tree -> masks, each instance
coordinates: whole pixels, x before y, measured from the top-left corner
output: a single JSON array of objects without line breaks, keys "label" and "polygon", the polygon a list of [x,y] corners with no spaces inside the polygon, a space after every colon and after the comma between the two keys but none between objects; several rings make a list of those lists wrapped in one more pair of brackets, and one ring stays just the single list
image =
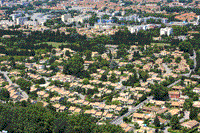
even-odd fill
[{"label": "tree", "polygon": [[183,110],[185,110],[189,111],[192,107],[193,104],[191,99],[186,99],[183,105]]},{"label": "tree", "polygon": [[152,90],[152,92],[151,92],[155,99],[158,100],[165,100],[167,98],[168,94],[168,88],[163,86],[164,85],[160,85],[156,83],[154,84],[156,85],[151,85],[150,87]]},{"label": "tree", "polygon": [[69,60],[64,66],[63,73],[71,75],[76,75],[77,76],[78,75],[83,71],[84,67],[83,63],[84,63],[83,59],[77,54],[75,55],[71,58]]},{"label": "tree", "polygon": [[97,71],[97,66],[94,64],[90,64],[88,68],[89,72],[92,73],[96,73]]},{"label": "tree", "polygon": [[158,116],[156,116],[154,120],[154,124],[156,127],[160,127],[160,119],[159,121]]},{"label": "tree", "polygon": [[56,54],[56,50],[54,48],[52,51],[52,54]]},{"label": "tree", "polygon": [[117,57],[120,58],[122,57],[123,59],[127,54],[128,56],[128,53],[126,49],[118,49],[117,53]]},{"label": "tree", "polygon": [[55,24],[53,20],[49,19],[44,23],[44,26],[50,27],[54,25]]},{"label": "tree", "polygon": [[0,91],[0,99],[4,101],[8,101],[10,97],[10,92],[4,88],[3,87]]},{"label": "tree", "polygon": [[103,58],[100,62],[100,66],[103,67],[104,66],[109,67],[110,63],[110,62],[104,59]]},{"label": "tree", "polygon": [[102,16],[102,19],[109,19],[109,15],[106,14]]},{"label": "tree", "polygon": [[128,122],[128,118],[126,117],[124,117],[123,120],[126,124]]},{"label": "tree", "polygon": [[140,129],[140,127],[138,123],[136,122],[134,125],[135,129]]},{"label": "tree", "polygon": [[191,54],[193,53],[193,47],[191,43],[187,41],[184,41],[179,43],[179,47],[181,51],[187,52]]},{"label": "tree", "polygon": [[149,76],[149,74],[148,73],[144,71],[140,71],[140,77],[144,80],[142,81],[146,81]]},{"label": "tree", "polygon": [[71,57],[71,54],[69,50],[66,50],[65,52],[65,56]]},{"label": "tree", "polygon": [[45,82],[46,82],[44,78],[42,78],[38,80],[37,83],[40,84],[45,84]]},{"label": "tree", "polygon": [[103,81],[107,81],[107,76],[104,72],[104,74],[102,74],[101,79]]},{"label": "tree", "polygon": [[172,117],[171,113],[168,113],[165,115],[166,119],[170,120]]},{"label": "tree", "polygon": [[112,73],[109,79],[109,81],[113,82],[111,83],[116,83],[118,80],[115,75],[116,74]]},{"label": "tree", "polygon": [[84,86],[85,85],[89,84],[89,79],[85,78],[83,81]]},{"label": "tree", "polygon": [[147,124],[145,125],[149,126],[151,120],[149,119],[144,119],[144,120],[143,124]]},{"label": "tree", "polygon": [[172,117],[170,121],[170,124],[173,130],[176,130],[180,128],[180,126],[179,119],[177,115],[176,115],[172,116]]},{"label": "tree", "polygon": [[112,17],[112,19],[114,23],[118,23],[118,21],[119,21],[117,17]]},{"label": "tree", "polygon": [[190,111],[190,115],[189,116],[191,120],[197,119],[197,115],[198,113],[197,108],[193,107],[192,107]]},{"label": "tree", "polygon": [[84,53],[84,54],[86,57],[85,61],[86,60],[88,61],[92,60],[91,54],[92,56],[92,51],[88,50],[87,49]]},{"label": "tree", "polygon": [[10,67],[11,65],[14,69],[16,65],[15,61],[16,60],[12,57],[9,58],[10,63]]},{"label": "tree", "polygon": [[178,57],[175,59],[176,63],[180,63],[181,61],[181,57]]},{"label": "tree", "polygon": [[19,78],[16,82],[20,87],[21,89],[27,92],[31,91],[30,90],[30,86],[31,88],[32,82],[30,81],[28,81],[22,78]]},{"label": "tree", "polygon": [[97,22],[97,18],[98,19],[96,15],[97,14],[93,15],[91,15],[93,16],[89,18],[89,24],[92,26],[94,26],[95,22]]}]

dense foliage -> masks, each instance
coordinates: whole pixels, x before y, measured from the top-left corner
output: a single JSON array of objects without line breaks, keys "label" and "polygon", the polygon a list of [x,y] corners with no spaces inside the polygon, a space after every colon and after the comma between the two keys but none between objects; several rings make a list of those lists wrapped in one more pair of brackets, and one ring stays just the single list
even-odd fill
[{"label": "dense foliage", "polygon": [[88,115],[81,114],[79,115],[67,115],[67,113],[58,113],[51,110],[47,108],[44,108],[39,105],[30,105],[30,104],[26,102],[21,102],[23,103],[18,103],[14,105],[8,105],[0,104],[0,130],[5,130],[9,132],[49,132],[47,133],[56,132],[62,132],[73,133],[80,132],[87,133],[94,132],[92,133],[106,132],[110,133],[114,132],[118,132],[122,133],[124,132],[119,126],[109,125],[111,124],[103,125],[99,125],[101,126],[96,125],[97,119]]}]

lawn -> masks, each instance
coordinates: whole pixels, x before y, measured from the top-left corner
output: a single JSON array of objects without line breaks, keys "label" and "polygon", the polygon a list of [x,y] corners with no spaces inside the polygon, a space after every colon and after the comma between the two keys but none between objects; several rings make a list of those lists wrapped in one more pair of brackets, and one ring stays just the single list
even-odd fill
[{"label": "lawn", "polygon": [[66,45],[68,45],[68,43],[64,43],[52,42],[46,42],[47,44],[52,45],[52,46],[57,48],[58,47],[63,44]]},{"label": "lawn", "polygon": [[167,43],[151,43],[151,45],[163,46],[168,45],[169,46],[171,44]]}]

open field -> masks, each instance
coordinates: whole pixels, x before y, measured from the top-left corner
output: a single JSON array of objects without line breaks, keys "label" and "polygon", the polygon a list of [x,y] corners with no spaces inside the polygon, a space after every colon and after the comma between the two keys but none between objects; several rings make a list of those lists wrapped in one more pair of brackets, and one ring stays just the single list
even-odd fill
[{"label": "open field", "polygon": [[68,43],[64,43],[52,42],[46,42],[47,44],[52,45],[52,46],[57,48],[58,47],[63,44],[66,45],[68,45]]},{"label": "open field", "polygon": [[151,43],[151,45],[163,46],[168,45],[169,46],[171,44],[167,43]]}]

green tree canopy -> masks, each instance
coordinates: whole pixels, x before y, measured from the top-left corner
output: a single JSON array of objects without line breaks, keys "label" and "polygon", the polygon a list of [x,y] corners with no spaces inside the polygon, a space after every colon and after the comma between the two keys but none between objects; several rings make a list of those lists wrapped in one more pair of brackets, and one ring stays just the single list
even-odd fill
[{"label": "green tree canopy", "polygon": [[177,115],[176,115],[172,116],[172,117],[170,121],[170,124],[173,130],[176,130],[180,128],[180,126],[179,119]]},{"label": "green tree canopy", "polygon": [[156,127],[160,127],[160,119],[159,121],[158,116],[156,116],[154,120],[154,124]]},{"label": "green tree canopy", "polygon": [[196,119],[197,119],[198,111],[198,109],[194,107],[192,107],[190,111],[190,113],[189,117],[191,120]]},{"label": "green tree canopy", "polygon": [[23,78],[19,78],[16,82],[20,87],[21,89],[27,92],[31,91],[30,90],[30,88],[32,84],[32,82],[27,80]]},{"label": "green tree canopy", "polygon": [[83,71],[84,67],[83,63],[84,63],[83,59],[77,54],[75,55],[71,58],[70,58],[66,64],[64,66],[63,73],[71,75],[76,75],[77,76],[78,75]]},{"label": "green tree canopy", "polygon": [[0,89],[0,99],[4,101],[8,101],[10,97],[10,92],[4,88]]}]

